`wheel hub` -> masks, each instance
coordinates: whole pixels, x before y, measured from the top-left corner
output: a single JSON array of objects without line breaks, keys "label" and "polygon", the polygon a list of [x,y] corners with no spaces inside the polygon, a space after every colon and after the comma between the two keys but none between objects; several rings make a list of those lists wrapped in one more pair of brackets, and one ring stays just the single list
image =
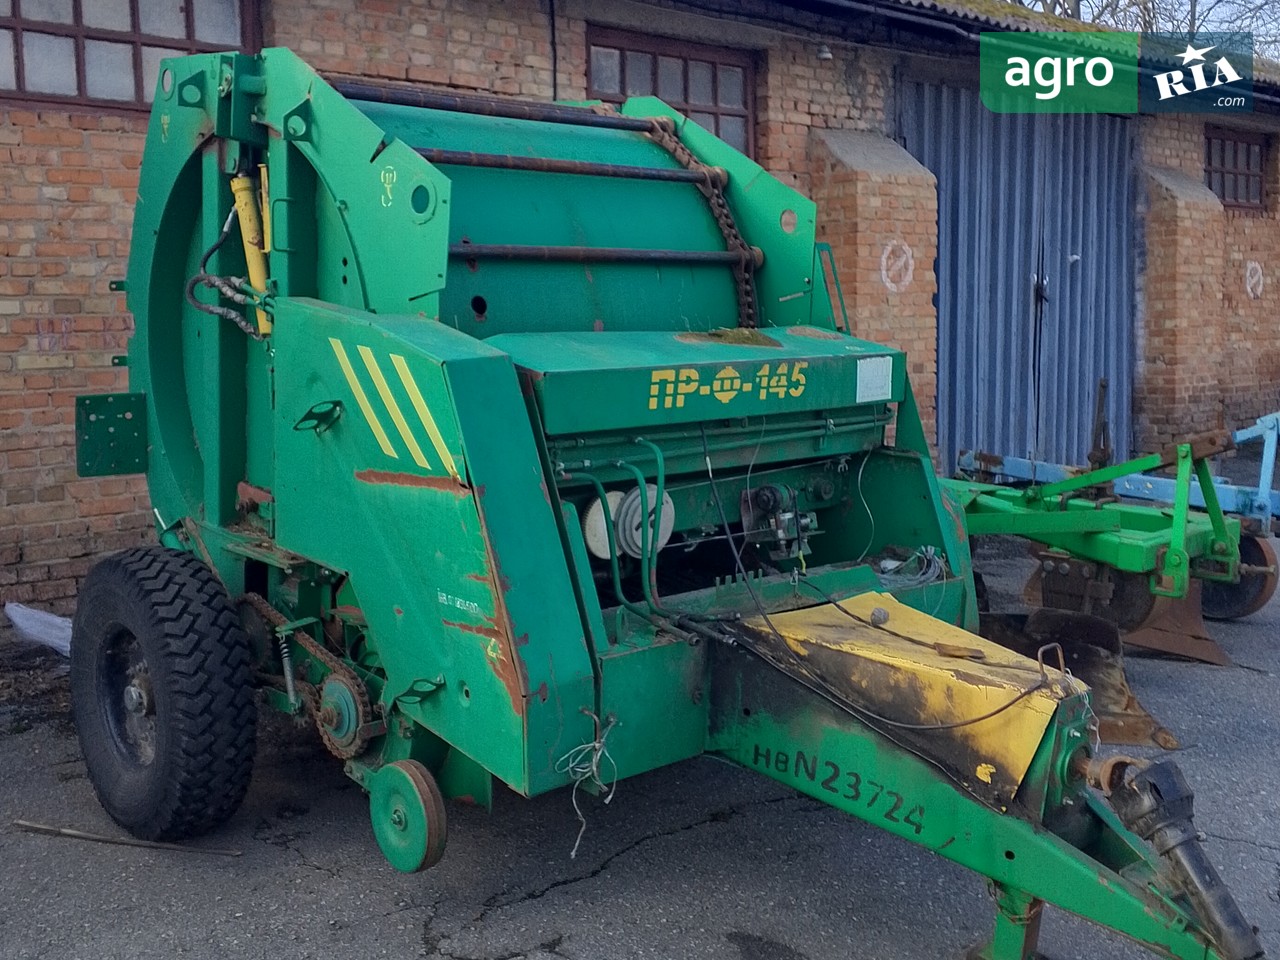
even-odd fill
[{"label": "wheel hub", "polygon": [[1214,620],[1235,620],[1256,612],[1266,605],[1280,582],[1276,553],[1269,538],[1245,534],[1240,537],[1239,546],[1241,567],[1239,580],[1234,583],[1207,580],[1203,582],[1202,601],[1204,615]]},{"label": "wheel hub", "polygon": [[151,705],[149,691],[136,681],[126,686],[123,693],[124,707],[129,714],[139,717],[145,716],[151,713]]},{"label": "wheel hub", "polygon": [[340,757],[348,758],[359,753],[364,745],[361,729],[369,720],[365,713],[361,692],[353,689],[341,675],[331,675],[324,682],[320,690],[316,721],[323,738],[331,750]]},{"label": "wheel hub", "polygon": [[120,629],[106,641],[100,676],[106,716],[120,750],[132,763],[144,766],[153,762],[156,751],[156,712],[149,668],[137,638],[126,630]]}]

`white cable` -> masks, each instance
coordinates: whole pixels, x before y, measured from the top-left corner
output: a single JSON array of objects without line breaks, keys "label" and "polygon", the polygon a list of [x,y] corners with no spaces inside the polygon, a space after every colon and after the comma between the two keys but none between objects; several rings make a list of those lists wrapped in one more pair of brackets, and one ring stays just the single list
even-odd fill
[{"label": "white cable", "polygon": [[875,522],[874,517],[862,489],[862,478],[865,467],[870,457],[870,452],[864,455],[857,475],[856,482],[857,491],[870,522],[870,534],[866,546],[855,562],[855,564],[860,563],[866,557],[874,542],[875,534]]},{"label": "white cable", "polygon": [[[555,763],[555,770],[560,773],[567,773],[573,780],[571,799],[574,811],[581,825],[569,856],[575,858],[588,823],[578,801],[578,790],[585,783],[592,784],[604,793],[603,803],[609,804],[615,795],[618,776],[617,765],[609,753],[606,744],[607,736],[616,724],[616,718],[610,714],[602,728],[599,718],[593,713],[583,710],[591,718],[599,734],[597,739],[577,746],[566,753]],[[612,770],[612,776],[607,791],[600,775],[601,761],[607,761]]]}]

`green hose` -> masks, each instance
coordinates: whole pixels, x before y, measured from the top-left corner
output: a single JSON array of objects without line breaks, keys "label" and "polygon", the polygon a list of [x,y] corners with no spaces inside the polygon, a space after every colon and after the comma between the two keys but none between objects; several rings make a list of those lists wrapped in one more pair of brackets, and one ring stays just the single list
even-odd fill
[{"label": "green hose", "polygon": [[650,611],[626,599],[623,593],[618,558],[613,519],[606,491],[602,483],[592,473],[580,472],[574,475],[587,479],[595,488],[602,507],[609,549],[612,580],[617,598],[621,604],[631,612],[648,620],[651,615]]},{"label": "green hose", "polygon": [[656,568],[656,562],[651,563],[650,556],[651,546],[647,488],[648,484],[647,479],[639,468],[625,461],[617,460],[612,465],[621,469],[629,471],[637,479],[641,510],[641,519],[640,532],[641,536],[640,559],[642,575],[641,584],[645,599],[655,611],[661,611],[660,605],[655,597],[651,575],[651,566]]},{"label": "green hose", "polygon": [[641,437],[636,437],[635,443],[646,447],[652,451],[656,461],[656,483],[655,506],[653,524],[653,539],[649,565],[649,575],[652,581],[654,594],[657,595],[656,572],[659,548],[655,542],[661,537],[663,503],[665,496],[665,460],[661,450],[656,444]]}]

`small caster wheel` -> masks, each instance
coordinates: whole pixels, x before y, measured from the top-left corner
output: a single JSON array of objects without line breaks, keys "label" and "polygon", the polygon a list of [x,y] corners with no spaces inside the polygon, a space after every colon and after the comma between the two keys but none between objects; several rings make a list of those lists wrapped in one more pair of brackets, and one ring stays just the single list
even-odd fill
[{"label": "small caster wheel", "polygon": [[388,862],[398,870],[408,873],[418,872],[436,864],[443,854],[447,839],[447,820],[443,797],[434,778],[424,765],[414,760],[400,760],[384,766],[371,775],[369,786],[371,820],[375,839]]}]

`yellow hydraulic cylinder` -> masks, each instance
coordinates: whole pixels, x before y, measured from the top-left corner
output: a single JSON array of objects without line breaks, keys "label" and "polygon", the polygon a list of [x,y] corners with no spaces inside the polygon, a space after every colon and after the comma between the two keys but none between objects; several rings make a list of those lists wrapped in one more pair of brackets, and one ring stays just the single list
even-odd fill
[{"label": "yellow hydraulic cylinder", "polygon": [[[250,285],[256,290],[265,292],[268,280],[268,271],[262,220],[258,204],[258,191],[253,178],[246,176],[232,177],[231,185],[242,237]],[[265,335],[271,332],[272,323],[265,311],[259,307],[256,312],[259,333]]]}]

